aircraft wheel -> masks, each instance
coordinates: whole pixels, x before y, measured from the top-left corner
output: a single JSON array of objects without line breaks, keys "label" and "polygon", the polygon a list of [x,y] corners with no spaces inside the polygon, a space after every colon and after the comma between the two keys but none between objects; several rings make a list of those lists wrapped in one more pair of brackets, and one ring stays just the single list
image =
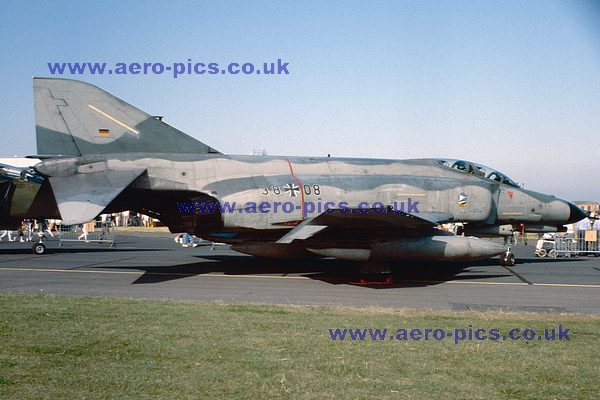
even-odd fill
[{"label": "aircraft wheel", "polygon": [[513,267],[515,264],[515,258],[513,253],[505,253],[501,256],[500,263],[503,266],[509,267]]},{"label": "aircraft wheel", "polygon": [[553,249],[548,252],[548,256],[552,258],[557,258],[558,253],[557,252],[555,249]]},{"label": "aircraft wheel", "polygon": [[32,248],[33,253],[39,255],[41,255],[45,253],[46,251],[46,246],[42,243],[36,243]]},{"label": "aircraft wheel", "polygon": [[538,254],[538,256],[542,258],[547,256],[547,252],[546,249],[543,248],[539,250],[537,254]]}]

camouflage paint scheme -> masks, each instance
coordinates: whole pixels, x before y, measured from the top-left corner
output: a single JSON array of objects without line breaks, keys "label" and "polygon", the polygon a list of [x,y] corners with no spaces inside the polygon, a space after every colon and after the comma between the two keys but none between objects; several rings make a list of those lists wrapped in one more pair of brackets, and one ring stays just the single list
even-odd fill
[{"label": "camouflage paint scheme", "polygon": [[[65,224],[84,223],[103,213],[129,209],[157,217],[174,232],[186,231],[205,238],[233,243],[237,250],[262,256],[295,257],[320,255],[363,261],[417,259],[476,259],[502,254],[506,248],[495,243],[475,238],[453,236],[436,228],[440,222],[463,222],[471,235],[510,234],[512,225],[524,223],[533,231],[553,230],[583,218],[581,211],[570,203],[552,196],[522,189],[504,175],[474,163],[431,159],[393,160],[316,157],[234,156],[223,154],[100,89],[84,82],[62,79],[34,78],[36,125],[39,157],[45,160],[34,168],[52,189],[59,215],[48,215],[44,209],[28,210],[29,215],[62,218]],[[233,212],[181,212],[178,202],[228,202],[237,204]],[[292,212],[249,212],[244,207],[249,203],[291,202],[294,206]],[[308,210],[306,203],[320,204],[345,202],[350,212]],[[401,210],[396,212],[356,212],[361,202],[381,204]]]}]

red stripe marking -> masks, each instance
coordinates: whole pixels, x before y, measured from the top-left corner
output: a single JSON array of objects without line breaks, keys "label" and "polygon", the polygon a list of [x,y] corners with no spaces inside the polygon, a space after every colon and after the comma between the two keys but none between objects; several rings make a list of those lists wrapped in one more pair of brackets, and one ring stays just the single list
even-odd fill
[{"label": "red stripe marking", "polygon": [[301,202],[302,200],[301,209],[301,217],[300,221],[303,221],[305,218],[305,212],[304,207],[305,209],[305,203],[304,198],[305,200],[303,186],[301,182],[296,176],[293,170],[292,164],[291,164],[290,160],[286,158],[286,160],[288,163],[292,177],[294,178],[296,182],[299,186],[301,194]]}]

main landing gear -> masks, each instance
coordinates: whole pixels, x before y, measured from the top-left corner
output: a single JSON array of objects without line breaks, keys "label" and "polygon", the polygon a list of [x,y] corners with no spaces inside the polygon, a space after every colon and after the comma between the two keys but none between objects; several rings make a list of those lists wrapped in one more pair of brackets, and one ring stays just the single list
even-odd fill
[{"label": "main landing gear", "polygon": [[363,285],[389,285],[394,283],[392,272],[388,264],[377,262],[365,262],[360,264],[360,282],[356,282],[356,284]]}]

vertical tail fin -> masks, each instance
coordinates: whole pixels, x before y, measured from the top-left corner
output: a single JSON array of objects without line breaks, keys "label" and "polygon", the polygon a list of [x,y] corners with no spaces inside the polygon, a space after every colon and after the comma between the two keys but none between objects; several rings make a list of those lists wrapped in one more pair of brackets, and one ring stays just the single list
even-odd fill
[{"label": "vertical tail fin", "polygon": [[116,153],[185,153],[206,154],[219,152],[152,116],[119,99],[107,92],[93,85],[75,80],[48,78],[34,78],[35,116],[38,154],[47,155],[82,155]]}]

